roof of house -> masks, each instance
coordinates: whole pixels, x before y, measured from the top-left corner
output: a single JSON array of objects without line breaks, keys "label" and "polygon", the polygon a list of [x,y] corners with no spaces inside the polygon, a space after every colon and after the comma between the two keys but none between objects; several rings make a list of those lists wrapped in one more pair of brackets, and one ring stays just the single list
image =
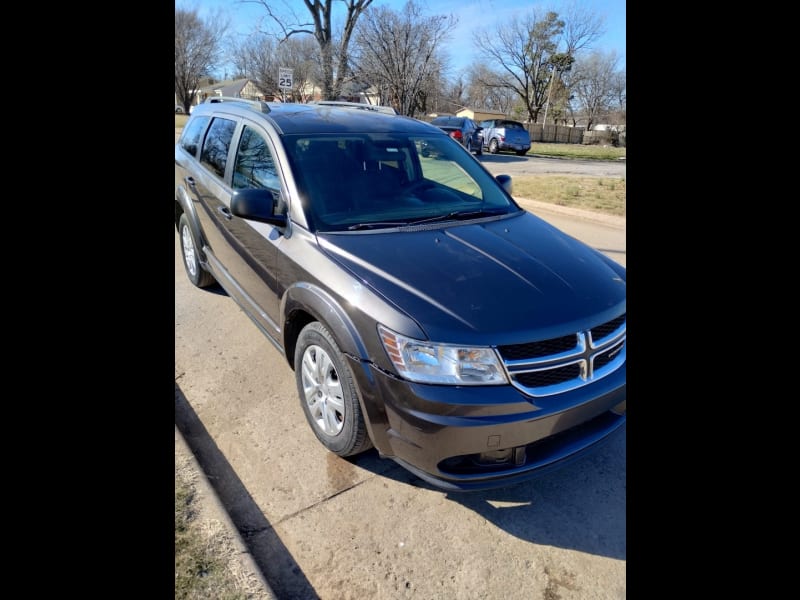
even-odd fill
[{"label": "roof of house", "polygon": [[498,117],[505,117],[506,113],[498,111],[483,109],[477,109],[463,108],[456,113],[457,116],[464,116],[472,118],[478,121]]},{"label": "roof of house", "polygon": [[201,92],[229,97],[238,97],[246,85],[250,80],[246,78],[241,79],[220,81],[211,85],[205,86],[200,89]]}]

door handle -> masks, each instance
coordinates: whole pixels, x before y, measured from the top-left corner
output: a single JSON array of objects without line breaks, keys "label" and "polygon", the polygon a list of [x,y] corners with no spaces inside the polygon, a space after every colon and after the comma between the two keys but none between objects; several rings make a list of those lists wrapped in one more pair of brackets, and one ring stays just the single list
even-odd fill
[{"label": "door handle", "polygon": [[189,187],[190,186],[193,190],[196,186],[195,180],[191,177],[189,176],[185,178],[185,181]]},{"label": "door handle", "polygon": [[230,220],[233,216],[230,211],[228,207],[224,206],[219,206],[218,210],[226,219]]}]

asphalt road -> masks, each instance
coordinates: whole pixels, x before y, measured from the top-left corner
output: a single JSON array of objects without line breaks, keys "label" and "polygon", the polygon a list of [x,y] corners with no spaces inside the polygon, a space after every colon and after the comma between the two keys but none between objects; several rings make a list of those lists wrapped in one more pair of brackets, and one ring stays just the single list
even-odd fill
[{"label": "asphalt road", "polygon": [[[324,600],[417,598],[449,600],[626,599],[626,435],[624,430],[593,454],[534,481],[504,489],[467,494],[451,494],[433,489],[372,450],[350,461],[336,457],[321,446],[306,423],[298,400],[293,374],[283,358],[221,288],[202,291],[191,286],[183,271],[177,233],[175,237],[175,369],[176,421],[273,592],[280,599]],[[541,212],[546,219],[563,219],[569,233],[588,240],[624,265],[624,223],[586,220],[574,214]]]},{"label": "asphalt road", "polygon": [[499,153],[494,155],[485,152],[477,158],[494,174],[506,173],[512,175],[552,174],[626,178],[626,160],[607,161],[591,160],[577,160],[538,156],[529,154],[523,157],[512,154]]}]

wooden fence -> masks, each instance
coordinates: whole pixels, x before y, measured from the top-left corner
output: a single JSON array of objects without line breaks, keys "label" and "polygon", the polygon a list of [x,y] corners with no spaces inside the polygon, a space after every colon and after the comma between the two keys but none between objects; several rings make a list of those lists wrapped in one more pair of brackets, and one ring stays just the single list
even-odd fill
[{"label": "wooden fence", "polygon": [[534,124],[527,126],[532,142],[551,143],[594,144],[603,145],[614,145],[625,146],[625,132],[618,132],[607,130],[598,130],[586,131],[585,127],[571,127],[559,125],[551,125]]}]

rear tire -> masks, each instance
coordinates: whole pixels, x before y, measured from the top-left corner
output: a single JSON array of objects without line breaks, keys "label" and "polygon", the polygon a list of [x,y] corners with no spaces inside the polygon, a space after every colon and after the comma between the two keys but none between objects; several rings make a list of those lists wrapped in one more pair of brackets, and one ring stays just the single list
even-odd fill
[{"label": "rear tire", "polygon": [[207,271],[203,267],[200,262],[198,246],[191,229],[188,219],[184,213],[180,216],[178,231],[180,237],[184,268],[187,275],[192,284],[199,288],[206,288],[216,283],[214,277]]},{"label": "rear tire", "polygon": [[491,139],[488,148],[490,153],[493,154],[497,154],[499,150],[499,148],[498,143],[496,139]]},{"label": "rear tire", "polygon": [[373,445],[368,435],[358,398],[353,375],[330,332],[320,322],[312,322],[305,326],[298,337],[294,357],[294,369],[300,402],[306,418],[318,440],[330,451],[342,457],[348,457],[370,449]]}]

